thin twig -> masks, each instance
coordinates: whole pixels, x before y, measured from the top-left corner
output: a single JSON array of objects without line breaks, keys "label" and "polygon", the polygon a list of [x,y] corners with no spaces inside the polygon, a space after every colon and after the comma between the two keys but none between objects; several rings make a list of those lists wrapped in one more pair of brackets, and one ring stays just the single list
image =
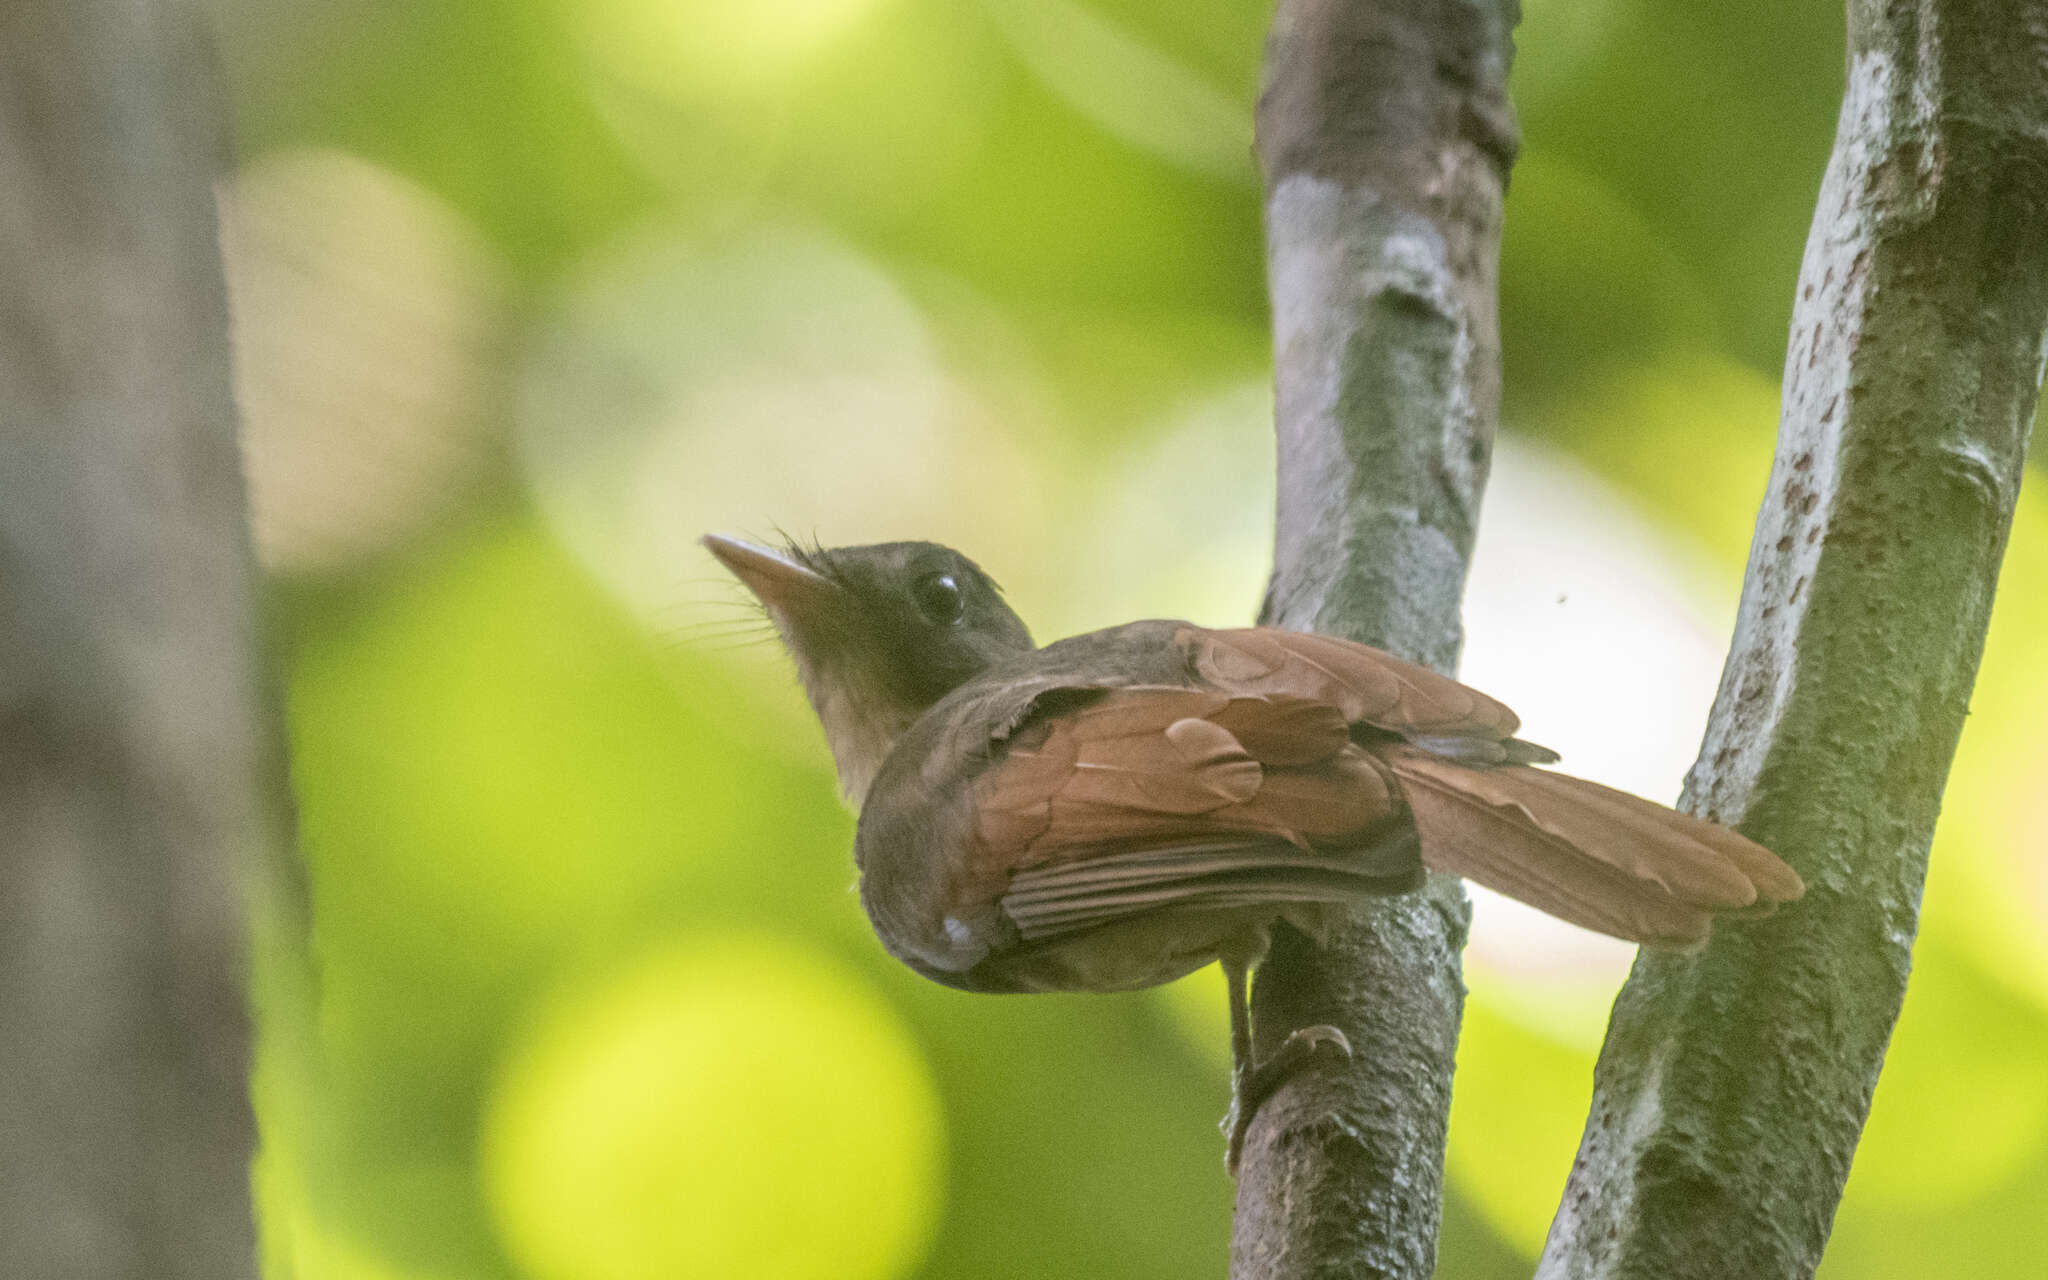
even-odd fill
[{"label": "thin twig", "polygon": [[[1496,274],[1502,192],[1517,140],[1505,90],[1515,0],[1281,0],[1274,21],[1258,118],[1274,321],[1279,487],[1275,570],[1262,617],[1272,623],[1357,638],[1449,671],[1460,647],[1458,611],[1499,404]],[[1458,963],[1470,910],[1455,880],[1439,880],[1427,892],[1368,911],[1322,949],[1283,931],[1255,984],[1253,1011],[1259,1052],[1269,1055],[1293,1028],[1321,1022],[1341,1027],[1358,1051],[1348,1071],[1303,1073],[1266,1102],[1250,1130],[1238,1186],[1231,1274],[1243,1280],[1335,1276],[1427,1277],[1433,1270],[1451,1073],[1464,992]]]}]

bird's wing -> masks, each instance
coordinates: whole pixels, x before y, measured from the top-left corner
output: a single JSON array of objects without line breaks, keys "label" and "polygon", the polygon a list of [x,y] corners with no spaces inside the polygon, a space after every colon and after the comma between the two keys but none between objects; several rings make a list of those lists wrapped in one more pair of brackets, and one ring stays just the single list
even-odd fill
[{"label": "bird's wing", "polygon": [[1101,854],[1086,859],[1027,868],[1015,874],[999,906],[1026,942],[1042,941],[1160,910],[1185,907],[1216,909],[1334,903],[1404,891],[1417,885],[1421,875],[1413,830],[1396,826],[1370,843],[1338,853],[1297,849],[1277,840],[1243,836]]},{"label": "bird's wing", "polygon": [[1147,686],[1105,691],[1084,704],[1037,715],[1014,733],[1001,757],[974,780],[976,859],[1008,871],[1008,885],[999,905],[1027,938],[1040,938],[1170,906],[1337,900],[1410,887],[1420,872],[1396,783],[1384,765],[1351,742],[1345,714],[1329,703],[1289,696],[1235,695],[1210,690]]},{"label": "bird's wing", "polygon": [[1210,630],[1188,626],[1175,634],[1191,669],[1212,687],[1227,693],[1290,697],[1333,706],[1350,723],[1365,724],[1408,739],[1435,752],[1473,763],[1540,763],[1556,760],[1554,752],[1513,738],[1520,723],[1513,711],[1493,698],[1427,668],[1366,645],[1337,638],[1265,627],[1231,630]]},{"label": "bird's wing", "polygon": [[1705,937],[1717,912],[1763,912],[1801,895],[1800,878],[1776,856],[1733,831],[1577,778],[1524,766],[1556,760],[1554,753],[1514,738],[1519,719],[1498,701],[1432,671],[1352,641],[1264,628],[1223,632],[1186,628],[1176,634],[1195,672],[1221,693],[1296,697],[1336,706],[1346,719],[1398,736],[1366,745],[1395,778],[1414,824],[1426,866],[1472,879],[1584,927],[1640,942],[1683,943]]}]

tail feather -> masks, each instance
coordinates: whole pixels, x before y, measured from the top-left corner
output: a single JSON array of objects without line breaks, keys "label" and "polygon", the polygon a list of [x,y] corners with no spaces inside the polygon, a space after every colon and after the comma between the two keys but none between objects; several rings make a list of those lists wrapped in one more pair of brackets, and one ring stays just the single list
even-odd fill
[{"label": "tail feather", "polygon": [[1514,780],[1554,795],[1562,805],[1582,805],[1630,825],[1647,824],[1660,831],[1683,836],[1718,855],[1751,884],[1757,905],[1771,905],[1800,898],[1805,888],[1799,876],[1774,853],[1732,829],[1581,778],[1538,769],[1502,770],[1513,775]]},{"label": "tail feather", "polygon": [[1420,751],[1398,750],[1385,753],[1410,807],[1428,866],[1467,877],[1576,924],[1632,941],[1680,945],[1705,938],[1717,911],[1757,912],[1798,896],[1804,889],[1796,874],[1772,853],[1732,831],[1582,779],[1523,766],[1476,770]]}]

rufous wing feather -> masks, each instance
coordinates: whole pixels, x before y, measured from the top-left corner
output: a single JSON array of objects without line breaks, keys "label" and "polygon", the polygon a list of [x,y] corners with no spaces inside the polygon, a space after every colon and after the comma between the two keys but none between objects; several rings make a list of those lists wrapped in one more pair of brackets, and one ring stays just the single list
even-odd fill
[{"label": "rufous wing feather", "polygon": [[1022,727],[1001,759],[975,780],[977,856],[1011,876],[1003,909],[1033,938],[1176,905],[1252,905],[1258,902],[1330,902],[1406,888],[1420,872],[1394,779],[1385,766],[1350,741],[1347,724],[1334,709],[1291,697],[1239,696],[1173,687],[1140,687],[1110,691],[1098,699]]},{"label": "rufous wing feather", "polygon": [[1224,692],[1293,698],[1334,707],[1346,722],[1367,724],[1409,737],[1479,737],[1505,741],[1519,729],[1519,720],[1510,709],[1488,696],[1443,675],[1370,646],[1326,636],[1262,627],[1231,630],[1184,629],[1176,637],[1195,672]]},{"label": "rufous wing feather", "polygon": [[1329,903],[1401,891],[1420,881],[1412,831],[1402,828],[1389,831],[1374,845],[1335,852],[1304,851],[1270,839],[1210,840],[1027,868],[1014,876],[1001,906],[1026,940],[1035,941],[1108,923],[1153,910],[1191,906],[1226,908],[1292,903]]}]

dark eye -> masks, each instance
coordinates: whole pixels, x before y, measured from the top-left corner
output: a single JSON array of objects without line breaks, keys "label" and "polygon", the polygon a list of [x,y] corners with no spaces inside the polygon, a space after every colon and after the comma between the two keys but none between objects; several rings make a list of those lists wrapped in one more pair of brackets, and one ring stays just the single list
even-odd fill
[{"label": "dark eye", "polygon": [[964,598],[956,578],[951,573],[932,573],[917,578],[911,585],[912,597],[919,610],[928,621],[939,625],[950,625],[961,620],[964,608]]}]

